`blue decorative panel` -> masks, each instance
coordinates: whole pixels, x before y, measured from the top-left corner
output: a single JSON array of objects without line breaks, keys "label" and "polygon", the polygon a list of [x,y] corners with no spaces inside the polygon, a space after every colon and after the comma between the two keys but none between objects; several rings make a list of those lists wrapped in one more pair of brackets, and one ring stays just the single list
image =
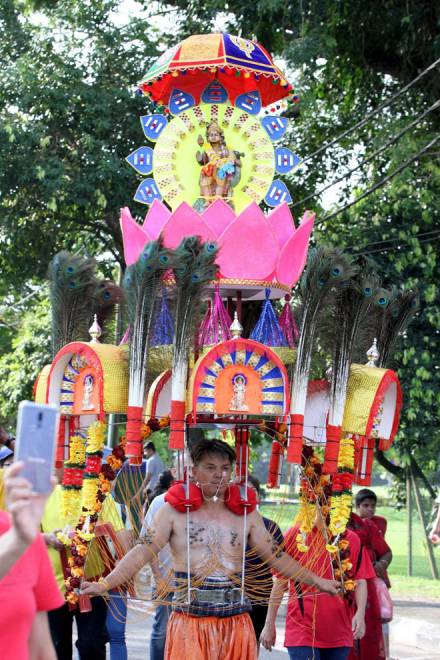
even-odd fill
[{"label": "blue decorative panel", "polygon": [[292,170],[295,167],[299,165],[300,161],[299,156],[293,153],[290,149],[283,147],[277,147],[275,150],[275,164],[276,172],[280,174],[285,174]]},{"label": "blue decorative panel", "polygon": [[159,114],[153,114],[140,117],[141,122],[144,133],[147,138],[152,141],[156,141],[161,133],[167,125],[167,119],[163,115]]},{"label": "blue decorative panel", "polygon": [[287,118],[281,117],[277,117],[267,116],[261,119],[261,123],[263,127],[272,141],[279,140],[284,134],[286,130],[288,121]]},{"label": "blue decorative panel", "polygon": [[217,81],[212,81],[205,89],[201,95],[201,99],[204,103],[215,104],[225,103],[228,99],[228,95],[226,89]]},{"label": "blue decorative panel", "polygon": [[153,150],[149,147],[144,146],[137,149],[128,156],[126,157],[126,161],[139,173],[143,175],[147,175],[152,172],[153,154]]},{"label": "blue decorative panel", "polygon": [[134,198],[134,200],[144,204],[150,205],[156,199],[161,200],[162,198],[157,186],[156,182],[151,178],[143,180],[137,189]]},{"label": "blue decorative panel", "polygon": [[194,97],[190,94],[186,92],[176,89],[172,91],[168,105],[170,111],[174,116],[189,109],[195,105],[195,101]]},{"label": "blue decorative panel", "polygon": [[284,182],[277,179],[272,182],[268,192],[265,197],[265,202],[270,206],[275,207],[279,205],[284,202],[287,203],[291,203],[292,199],[290,194]]},{"label": "blue decorative panel", "polygon": [[255,115],[259,113],[261,109],[261,99],[260,95],[258,91],[252,91],[240,95],[236,98],[235,103],[236,107],[250,114]]}]

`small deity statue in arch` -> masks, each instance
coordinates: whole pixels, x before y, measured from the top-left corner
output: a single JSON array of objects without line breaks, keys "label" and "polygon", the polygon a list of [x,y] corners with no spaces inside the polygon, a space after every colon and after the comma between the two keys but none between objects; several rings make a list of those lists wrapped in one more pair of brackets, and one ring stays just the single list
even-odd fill
[{"label": "small deity statue in arch", "polygon": [[245,155],[230,149],[226,144],[223,129],[215,122],[209,122],[206,131],[206,142],[200,134],[198,138],[198,145],[203,147],[203,151],[197,151],[196,156],[198,163],[202,166],[199,181],[201,197],[208,203],[217,198],[230,199],[232,188],[239,183],[241,176],[241,157]]},{"label": "small deity statue in arch", "polygon": [[95,406],[92,400],[93,391],[94,387],[94,378],[92,374],[87,374],[84,379],[83,386],[83,393],[82,410],[94,410]]},{"label": "small deity statue in arch", "polygon": [[233,390],[234,394],[230,403],[229,409],[233,411],[245,412],[248,411],[248,406],[245,401],[247,380],[243,374],[239,373],[234,376],[232,380],[233,386]]}]

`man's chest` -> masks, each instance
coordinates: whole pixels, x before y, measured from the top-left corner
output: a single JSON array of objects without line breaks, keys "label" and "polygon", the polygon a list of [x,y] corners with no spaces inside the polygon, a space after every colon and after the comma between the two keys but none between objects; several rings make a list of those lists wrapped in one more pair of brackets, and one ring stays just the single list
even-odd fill
[{"label": "man's chest", "polygon": [[237,516],[226,517],[219,520],[213,519],[207,516],[192,515],[189,519],[179,520],[177,527],[175,530],[175,536],[186,543],[193,549],[207,549],[222,548],[223,552],[229,550],[233,553],[243,549],[244,532],[243,525],[240,525],[241,519]]}]

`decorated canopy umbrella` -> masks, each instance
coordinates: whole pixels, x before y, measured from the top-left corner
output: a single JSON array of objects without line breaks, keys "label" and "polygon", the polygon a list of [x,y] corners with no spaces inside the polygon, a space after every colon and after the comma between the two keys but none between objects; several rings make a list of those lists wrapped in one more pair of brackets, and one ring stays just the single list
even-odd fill
[{"label": "decorated canopy umbrella", "polygon": [[174,91],[183,92],[192,96],[192,104],[214,101],[203,97],[207,94],[218,95],[218,103],[228,101],[233,105],[238,97],[254,92],[260,93],[258,101],[264,107],[291,94],[293,90],[281,71],[276,67],[267,51],[259,43],[224,33],[216,34],[193,35],[166,51],[149,69],[139,84],[140,89],[160,105],[168,105]]}]

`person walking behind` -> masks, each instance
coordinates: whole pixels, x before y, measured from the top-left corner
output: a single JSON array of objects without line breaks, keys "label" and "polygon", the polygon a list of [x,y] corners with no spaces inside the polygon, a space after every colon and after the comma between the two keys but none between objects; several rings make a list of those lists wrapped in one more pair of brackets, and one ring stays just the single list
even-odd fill
[{"label": "person walking behind", "polygon": [[160,457],[156,452],[155,444],[151,441],[144,446],[144,454],[147,460],[146,463],[146,470],[145,477],[141,489],[145,498],[150,497],[158,482],[159,476],[165,469],[165,465]]},{"label": "person walking behind", "polygon": [[[150,565],[153,575],[153,600],[160,598],[160,602],[156,604],[155,614],[150,639],[150,660],[164,660],[164,655],[166,640],[166,631],[171,609],[171,602],[173,598],[173,591],[167,587],[173,575],[172,558],[170,548],[167,544],[158,554],[157,558],[152,561]],[[152,494],[152,501],[145,517],[142,533],[152,526],[154,516],[165,503],[165,494],[175,481],[174,476],[169,469],[160,474],[156,487]]]}]

